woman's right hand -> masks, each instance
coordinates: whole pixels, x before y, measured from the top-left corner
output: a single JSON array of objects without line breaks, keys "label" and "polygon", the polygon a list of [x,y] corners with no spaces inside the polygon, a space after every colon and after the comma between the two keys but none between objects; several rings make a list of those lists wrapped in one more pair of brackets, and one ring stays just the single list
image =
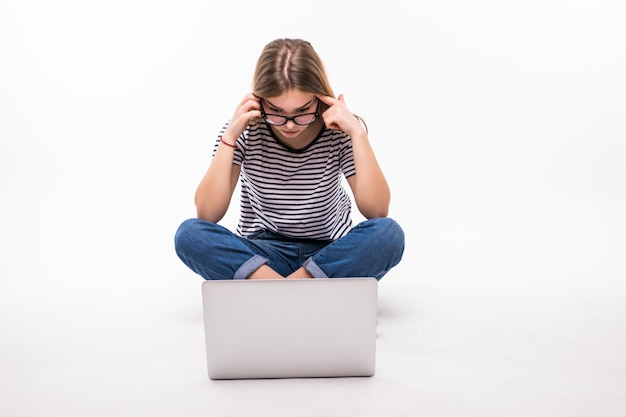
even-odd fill
[{"label": "woman's right hand", "polygon": [[261,117],[260,104],[260,98],[249,92],[243,99],[237,107],[233,116],[223,136],[229,143],[234,144],[250,123],[253,118]]}]

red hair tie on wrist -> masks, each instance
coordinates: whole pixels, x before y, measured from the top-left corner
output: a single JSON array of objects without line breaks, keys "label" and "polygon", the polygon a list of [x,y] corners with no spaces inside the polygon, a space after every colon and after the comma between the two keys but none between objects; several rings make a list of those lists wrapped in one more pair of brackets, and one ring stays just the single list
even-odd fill
[{"label": "red hair tie on wrist", "polygon": [[236,149],[238,148],[236,144],[233,144],[235,145],[229,143],[225,141],[224,140],[222,136],[220,136],[220,139],[221,143],[222,143],[234,149]]}]

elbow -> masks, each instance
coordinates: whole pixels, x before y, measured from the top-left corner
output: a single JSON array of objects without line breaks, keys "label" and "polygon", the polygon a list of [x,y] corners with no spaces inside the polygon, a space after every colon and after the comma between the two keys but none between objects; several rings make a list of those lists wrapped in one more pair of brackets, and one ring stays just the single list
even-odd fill
[{"label": "elbow", "polygon": [[361,205],[361,206],[357,204],[357,208],[358,208],[360,212],[366,219],[383,218],[388,216],[389,208],[389,202],[379,202],[378,204],[370,205]]},{"label": "elbow", "polygon": [[208,222],[216,223],[220,220],[213,216],[212,216],[209,214],[199,210],[197,210],[197,218]]},{"label": "elbow", "polygon": [[214,211],[207,209],[203,209],[198,207],[197,210],[197,218],[210,222],[215,223],[217,223],[223,218],[224,214],[216,213]]},{"label": "elbow", "polygon": [[362,212],[363,216],[367,219],[369,220],[377,218],[383,218],[388,216],[388,210],[373,210],[366,212]]},{"label": "elbow", "polygon": [[195,204],[196,206],[196,214],[199,219],[214,223],[218,223],[223,217],[225,213],[225,210],[223,211],[216,210],[216,207],[203,201],[196,200]]}]

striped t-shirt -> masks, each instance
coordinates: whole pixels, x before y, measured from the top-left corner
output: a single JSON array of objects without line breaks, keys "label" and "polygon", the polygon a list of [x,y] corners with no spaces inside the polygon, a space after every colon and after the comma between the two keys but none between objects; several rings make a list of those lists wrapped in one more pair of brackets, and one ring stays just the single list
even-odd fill
[{"label": "striped t-shirt", "polygon": [[[247,236],[265,229],[286,236],[301,239],[334,240],[345,235],[352,226],[350,197],[342,185],[342,174],[347,178],[355,174],[351,138],[341,131],[324,128],[311,144],[304,149],[295,151],[287,148],[279,142],[264,122],[248,125],[248,127],[238,139],[233,163],[241,166],[240,183],[241,187],[240,214],[237,233],[242,236]],[[219,136],[214,147],[219,145]]]}]

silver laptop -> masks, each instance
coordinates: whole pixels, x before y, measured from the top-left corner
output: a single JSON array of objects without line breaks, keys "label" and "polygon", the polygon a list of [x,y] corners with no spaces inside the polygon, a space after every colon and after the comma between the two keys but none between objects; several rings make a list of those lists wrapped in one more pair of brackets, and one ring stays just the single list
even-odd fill
[{"label": "silver laptop", "polygon": [[234,280],[211,280],[202,282],[202,292],[208,373],[210,379],[288,378],[373,376],[375,371],[377,304],[377,280],[373,278],[333,278],[326,279]]}]

